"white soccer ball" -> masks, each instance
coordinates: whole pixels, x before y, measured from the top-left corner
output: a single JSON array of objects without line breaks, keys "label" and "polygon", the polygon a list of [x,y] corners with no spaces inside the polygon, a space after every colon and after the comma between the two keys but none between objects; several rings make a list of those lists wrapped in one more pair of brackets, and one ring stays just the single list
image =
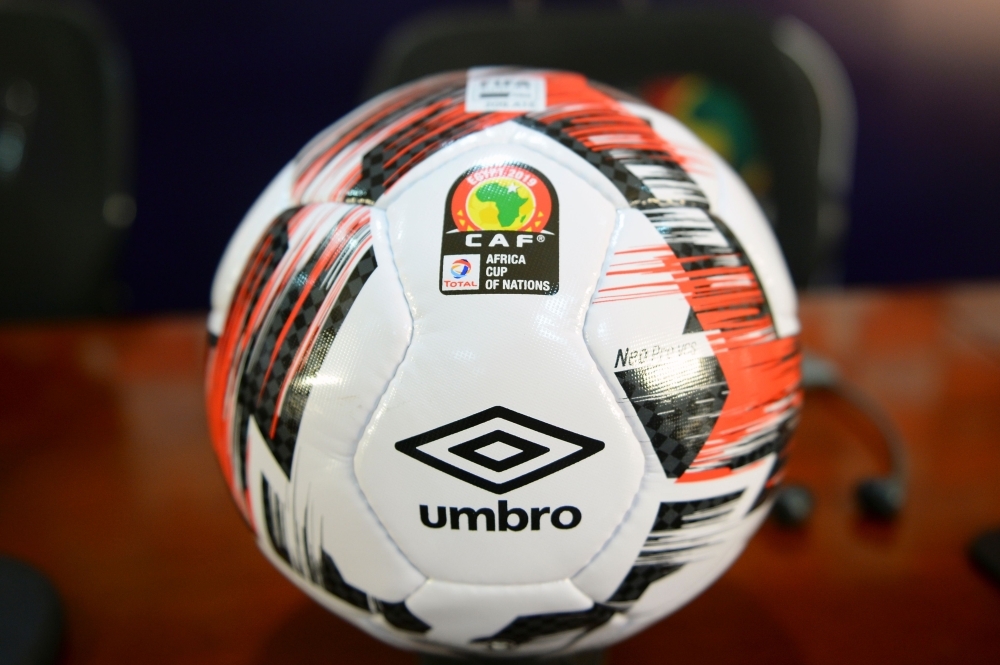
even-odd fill
[{"label": "white soccer ball", "polygon": [[272,563],[318,602],[368,632],[399,647],[449,654],[536,655],[595,649],[624,638],[682,606],[714,581],[735,559],[766,514],[801,402],[795,294],[778,246],[754,199],[724,162],[674,119],[569,72],[484,68],[426,78],[373,99],[319,135],[276,177],[246,216],[227,249],[213,283],[207,404],[214,445],[235,499]]}]

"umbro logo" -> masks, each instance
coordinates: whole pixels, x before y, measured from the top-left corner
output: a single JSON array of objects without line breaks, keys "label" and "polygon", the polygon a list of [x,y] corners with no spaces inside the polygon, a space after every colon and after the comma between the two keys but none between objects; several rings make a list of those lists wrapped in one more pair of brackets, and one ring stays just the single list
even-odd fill
[{"label": "umbro logo", "polygon": [[555,473],[603,450],[605,444],[601,441],[572,432],[500,406],[494,407],[396,443],[397,450],[421,462],[461,480],[496,494],[503,494]]}]

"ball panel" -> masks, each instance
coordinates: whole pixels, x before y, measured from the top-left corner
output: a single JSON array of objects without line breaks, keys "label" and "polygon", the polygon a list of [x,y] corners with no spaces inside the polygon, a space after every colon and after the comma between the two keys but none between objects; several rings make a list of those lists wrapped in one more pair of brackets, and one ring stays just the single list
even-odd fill
[{"label": "ball panel", "polygon": [[739,242],[754,267],[769,304],[777,332],[782,337],[796,335],[799,331],[795,293],[784,257],[768,222],[749,189],[733,169],[686,127],[674,118],[643,104],[626,102],[622,105],[636,115],[649,121],[656,132],[672,145],[686,171],[706,194],[712,209],[727,225]]},{"label": "ball panel", "polygon": [[572,171],[575,175],[617,207],[628,207],[625,198],[609,179],[583,157],[561,143],[515,120],[509,120],[491,126],[442,146],[435,152],[427,156],[399,178],[392,187],[388,189],[376,203],[376,207],[387,208],[410,187],[432,173],[443,164],[448,163],[463,153],[480,147],[518,145],[525,147],[554,161]]},{"label": "ball panel", "polygon": [[[366,105],[364,113],[355,113],[320,136],[296,160],[296,182],[293,189],[293,201],[341,201],[374,204],[412,169],[435,153],[462,139],[512,120],[557,140],[581,156],[592,160],[597,152],[619,149],[642,150],[643,144],[619,143],[612,132],[622,129],[621,122],[629,123],[627,130],[650,133],[645,123],[627,114],[618,115],[619,126],[592,122],[596,118],[605,118],[607,110],[620,108],[613,98],[591,86],[583,76],[567,72],[520,72],[525,75],[545,78],[547,109],[529,115],[521,111],[479,112],[466,109],[466,72],[453,72],[425,78],[392,91]],[[635,184],[626,169],[618,167],[610,160],[591,161],[616,183]],[[577,138],[593,124],[601,132]],[[516,77],[519,70],[506,70]]]},{"label": "ball panel", "polygon": [[[580,333],[616,218],[615,207],[566,168],[526,148],[510,144],[468,150],[400,193],[386,211],[393,254],[413,318],[413,337],[405,358],[383,398],[357,451],[356,472],[366,497],[397,544],[420,571],[432,579],[487,584],[520,584],[566,578],[578,571],[608,539],[631,504],[644,468],[643,456],[619,406],[594,363]],[[450,236],[467,249],[481,279],[489,279],[491,269],[533,268],[535,244],[554,249],[558,263],[557,293],[449,293],[443,272],[454,268],[442,246],[442,221],[455,188],[474,168],[518,164],[550,182],[553,206],[545,233],[471,232]],[[501,443],[510,456],[488,461],[471,442],[481,441],[483,446]]]},{"label": "ball panel", "polygon": [[715,158],[715,154],[697,135],[676,119],[643,103],[625,100],[620,103],[623,110],[645,121],[669,148],[670,153],[674,160],[705,195],[710,205],[714,208],[718,202],[718,163]]},{"label": "ball panel", "polygon": [[[430,580],[407,600],[407,604],[415,614],[433,626],[426,636],[430,640],[468,651],[481,653],[506,652],[537,640],[555,636],[562,642],[573,636],[565,634],[579,630],[567,616],[580,617],[591,611],[595,604],[566,580],[531,585],[502,585],[464,584]],[[527,655],[539,649],[518,649],[519,655]],[[540,648],[545,652],[553,648],[550,644]]]},{"label": "ball panel", "polygon": [[[254,265],[270,267],[247,270],[243,278],[244,290],[239,300],[248,327],[221,340],[221,348],[244,369],[226,378],[223,391],[233,396],[229,426],[234,435],[234,475],[248,493],[252,520],[263,548],[283,562],[286,573],[303,579],[344,602],[410,629],[421,624],[407,620],[402,600],[424,581],[389,539],[361,495],[353,474],[352,455],[359,436],[409,342],[410,318],[382,231],[379,243],[372,240],[369,209],[339,204],[313,205],[279,217],[259,246]],[[380,244],[377,254],[387,263],[379,269],[374,244]],[[371,358],[371,343],[378,345],[379,353]]]},{"label": "ball panel", "polygon": [[756,276],[766,296],[776,331],[779,336],[785,338],[796,336],[801,331],[797,315],[797,299],[789,271],[776,238],[752,194],[745,184],[721,158],[713,155],[713,160],[717,161],[719,200],[716,210],[732,232],[738,238],[743,251],[754,267]]},{"label": "ball panel", "polygon": [[373,204],[401,176],[423,158],[451,142],[508,119],[510,114],[465,112],[465,72],[453,72],[425,78],[380,96],[320,135],[297,157],[293,198],[298,201],[341,201]]},{"label": "ball panel", "polygon": [[299,544],[291,513],[289,480],[269,451],[266,443],[255,422],[251,420],[247,426],[246,469],[248,481],[246,494],[248,498],[249,517],[261,550],[282,561],[288,566],[292,567],[292,553]]},{"label": "ball panel", "polygon": [[331,457],[310,445],[297,452],[289,503],[292,507],[285,516],[302,545],[298,569],[306,569],[308,561],[322,561],[324,554],[332,559],[345,583],[386,603],[400,603],[426,580],[406,559],[390,539],[361,494],[354,476],[352,462]]},{"label": "ball panel", "polygon": [[[773,477],[800,405],[796,340],[779,338],[767,302],[743,246],[715,208],[726,190],[717,180],[727,177],[717,159],[676,123],[642,112],[660,134],[667,134],[654,160],[648,152],[625,166],[655,198],[633,197],[633,210],[624,213],[611,258],[594,297],[585,332],[590,348],[627,412],[642,444],[653,448],[663,481],[644,483],[637,506],[657,504],[656,519],[646,525],[645,541],[624,571],[627,549],[613,542],[573,580],[601,603],[631,617],[634,608],[661,616],[677,608],[709,584],[706,568],[729,565],[728,548],[736,541],[742,549],[744,518]],[[743,235],[771,237],[765,221],[759,216],[739,219]],[[580,644],[616,639],[607,625],[589,634]],[[626,522],[619,534],[635,536],[639,524]],[[739,217],[744,211],[728,206],[727,212]],[[629,514],[630,520],[648,512],[638,509]],[[771,273],[788,282],[787,271]]]},{"label": "ball panel", "polygon": [[312,378],[309,399],[305,405],[298,431],[300,444],[345,461],[352,460],[358,443],[380,398],[407,351],[412,331],[410,311],[399,280],[385,233],[385,220],[383,211],[372,209],[369,213],[374,269],[363,282],[344,283],[344,305],[349,304],[349,315],[344,318]]},{"label": "ball panel", "polygon": [[[767,511],[759,507],[760,489],[771,471],[774,460],[773,456],[721,479],[696,483],[676,483],[661,476],[645,483],[634,514],[599,556],[573,579],[574,584],[602,605],[611,608],[616,614],[628,617],[654,615],[658,619],[677,609],[706,588],[731,563],[733,543],[740,552],[759,522],[755,519],[748,522],[747,514],[754,509],[757,515]],[[616,641],[603,626],[583,642],[589,644],[601,634],[611,641]],[[573,650],[584,648],[574,643]]]},{"label": "ball panel", "polygon": [[648,584],[636,603],[608,603],[617,610],[612,620],[585,634],[567,650],[572,652],[604,648],[628,638],[682,608],[715,582],[732,564],[746,546],[748,540],[767,516],[768,506],[759,506],[734,527],[726,540],[717,544],[712,555],[694,560],[666,575],[654,579]]},{"label": "ball panel", "polygon": [[[272,564],[309,597],[327,610],[373,637],[399,649],[408,650],[418,649],[424,652],[446,655],[447,650],[423,639],[423,633],[409,629],[411,620],[401,622],[393,618],[394,622],[407,627],[407,629],[400,628],[389,622],[383,612],[388,606],[373,601],[373,609],[369,611],[358,608],[331,594],[321,587],[296,574],[284,561],[270,553],[265,551],[264,553]],[[405,609],[405,604],[393,604],[388,611],[389,616],[394,614],[393,608],[402,605]]]},{"label": "ball panel", "polygon": [[412,614],[405,604],[405,597],[425,580],[403,558],[388,539],[361,497],[348,464],[332,459],[315,459],[315,451],[303,451],[295,458],[310,469],[322,473],[323,483],[313,483],[311,478],[293,474],[290,482],[271,454],[264,438],[252,418],[248,426],[248,494],[259,547],[285,576],[333,612],[383,639],[387,633],[398,633],[389,641],[405,645],[399,633],[421,636],[430,627]]},{"label": "ball panel", "polygon": [[[646,174],[641,178],[649,190],[673,190],[672,181],[686,182],[683,199],[642,207],[642,214],[660,238],[628,229],[643,225],[636,211],[627,217],[588,317],[588,326],[602,333],[593,335],[595,358],[607,375],[622,386],[668,478],[684,477],[687,482],[718,476],[784,449],[796,419],[802,396],[798,390],[799,354],[796,338],[779,338],[753,266],[727,224],[703,206],[702,197],[681,172],[669,171]],[[679,335],[681,316],[676,318],[673,329],[654,326],[649,314],[659,308],[678,307],[682,297],[690,309]],[[634,325],[627,325],[621,311],[635,310]]]},{"label": "ball panel", "polygon": [[595,651],[603,649],[623,639],[626,634],[630,634],[630,628],[633,622],[625,615],[620,613],[615,613],[608,621],[582,634],[559,653],[564,654]]},{"label": "ball panel", "polygon": [[241,277],[223,329],[209,355],[208,408],[214,446],[239,504],[245,509],[242,497],[247,482],[244,465],[248,419],[255,417],[269,449],[287,476],[290,472],[299,425],[318,370],[361,287],[377,266],[371,246],[368,208],[329,203],[288,210],[273,221],[256,246]]},{"label": "ball panel", "polygon": [[730,543],[747,539],[750,534],[745,531],[745,517],[756,504],[759,492],[773,465],[773,457],[720,479],[696,483],[676,483],[662,496],[644,544],[628,574],[606,602],[624,612],[655,610],[663,603],[651,602],[647,595],[652,588],[668,589],[677,586],[671,593],[684,593],[684,581],[691,573],[684,568],[702,561],[711,561],[725,556]]},{"label": "ball panel", "polygon": [[646,540],[659,508],[660,498],[667,494],[666,481],[655,458],[647,463],[647,471],[633,505],[612,537],[590,562],[572,578],[573,584],[589,597],[598,602],[603,602],[612,597],[635,564],[642,547]]},{"label": "ball panel", "polygon": [[[754,504],[754,495],[745,493],[734,503],[723,503],[713,508],[703,508],[714,503],[712,499],[692,500],[686,503],[702,509],[693,511],[682,519],[682,526],[677,529],[682,537],[677,542],[693,542],[704,546],[699,550],[685,555],[687,562],[673,574],[650,584],[645,591],[627,610],[629,617],[658,619],[677,610],[703,591],[725,572],[742,551],[767,514],[767,510],[759,507],[749,512],[745,509]],[[692,516],[698,513],[722,516],[715,523],[699,525]],[[655,538],[664,531],[652,531],[650,537]],[[722,494],[715,501],[727,498],[729,494]],[[672,506],[671,514],[678,512],[676,506]],[[686,505],[681,512],[691,510]]]}]

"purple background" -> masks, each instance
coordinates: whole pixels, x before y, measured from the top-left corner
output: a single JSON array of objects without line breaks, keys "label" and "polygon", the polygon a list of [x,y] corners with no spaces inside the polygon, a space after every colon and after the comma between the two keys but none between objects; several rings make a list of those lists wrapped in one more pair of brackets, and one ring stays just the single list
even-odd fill
[{"label": "purple background", "polygon": [[[309,138],[360,102],[362,86],[379,45],[393,27],[429,9],[477,6],[504,7],[509,3],[403,0],[253,2],[249,0],[96,0],[130,52],[137,86],[137,216],[120,270],[130,290],[132,312],[207,308],[210,279],[227,240],[255,196]],[[729,4],[754,8],[771,15],[792,14],[808,23],[829,41],[846,65],[858,101],[859,127],[851,226],[845,253],[845,278],[848,284],[896,284],[996,278],[1000,271],[1000,43],[987,29],[1000,15],[994,0],[957,0],[947,3],[913,0],[814,2],[810,0],[760,0]]]}]

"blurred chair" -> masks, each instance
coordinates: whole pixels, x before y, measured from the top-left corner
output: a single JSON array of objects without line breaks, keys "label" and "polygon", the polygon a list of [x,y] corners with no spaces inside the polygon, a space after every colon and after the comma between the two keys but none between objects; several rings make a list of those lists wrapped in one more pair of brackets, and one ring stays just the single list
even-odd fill
[{"label": "blurred chair", "polygon": [[852,177],[855,124],[854,100],[846,73],[830,47],[812,30],[792,18],[773,20],[735,10],[653,9],[642,3],[628,3],[619,11],[584,9],[541,10],[535,2],[515,2],[510,12],[447,12],[427,16],[405,25],[384,42],[367,86],[370,95],[434,72],[487,65],[518,65],[575,70],[636,95],[678,117],[729,160],[749,184],[771,220],[797,286],[837,283],[840,278],[840,246],[847,224],[846,206]]},{"label": "blurred chair", "polygon": [[126,60],[97,16],[78,3],[0,2],[0,235],[0,319],[88,316],[115,311],[122,301],[122,290],[113,279],[118,253],[135,213],[131,173],[132,128],[130,79]]}]

